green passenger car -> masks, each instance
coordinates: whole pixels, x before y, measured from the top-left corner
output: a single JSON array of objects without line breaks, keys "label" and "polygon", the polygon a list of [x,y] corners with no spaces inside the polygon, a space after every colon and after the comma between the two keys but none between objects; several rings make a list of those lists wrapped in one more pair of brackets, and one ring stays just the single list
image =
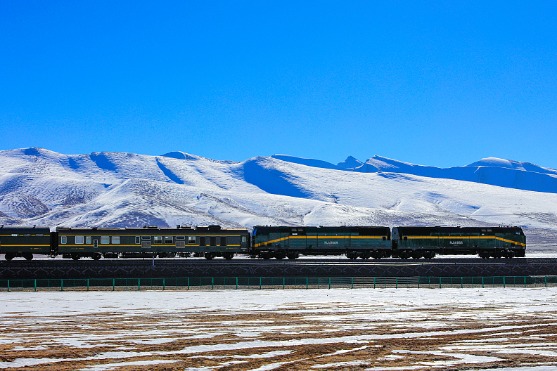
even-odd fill
[{"label": "green passenger car", "polygon": [[519,227],[394,227],[392,232],[393,240],[393,255],[402,258],[433,258],[436,254],[447,255],[478,255],[483,258],[520,257],[525,257],[526,239],[523,230]]},{"label": "green passenger car", "polygon": [[142,228],[108,229],[95,228],[89,229],[57,228],[57,243],[58,253],[64,257],[76,260],[82,257],[90,257],[94,259],[121,257],[170,257],[179,256],[186,257],[192,254],[210,259],[220,256],[230,260],[236,254],[247,254],[249,249],[249,232],[245,229],[223,229],[219,226],[195,227],[186,227],[168,228],[148,227]]},{"label": "green passenger car", "polygon": [[286,258],[295,259],[302,255],[340,255],[344,254],[351,259],[361,258],[366,259],[371,257],[376,258],[389,257],[391,253],[390,229],[386,227],[363,227],[327,226],[321,227],[309,226],[305,227],[275,226],[254,226],[252,234],[252,255],[268,259],[272,258],[281,259]]},{"label": "green passenger car", "polygon": [[22,257],[28,260],[33,260],[33,254],[50,255],[54,252],[51,251],[51,234],[49,228],[41,227],[10,227],[0,226],[0,254],[5,254],[5,259],[9,261],[16,257]]}]

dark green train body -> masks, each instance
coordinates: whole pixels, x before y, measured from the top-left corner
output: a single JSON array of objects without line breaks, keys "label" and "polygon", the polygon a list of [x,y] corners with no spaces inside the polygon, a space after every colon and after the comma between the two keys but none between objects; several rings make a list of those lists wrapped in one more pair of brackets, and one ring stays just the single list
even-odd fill
[{"label": "dark green train body", "polygon": [[394,227],[392,231],[393,241],[393,256],[404,258],[418,258],[422,257],[431,258],[437,254],[446,255],[478,255],[483,258],[496,257],[525,257],[526,238],[521,228],[517,227]]},{"label": "dark green train body", "polygon": [[33,259],[33,254],[48,255],[53,255],[50,229],[42,227],[10,227],[0,226],[0,254],[5,254],[5,259],[9,261],[16,257],[23,257],[28,260]]},{"label": "dark green train body", "polygon": [[280,259],[286,257],[294,259],[301,255],[337,255],[346,254],[350,259],[375,257],[376,258],[387,257],[391,255],[390,229],[386,227],[347,227],[341,226],[323,227],[254,226],[252,234],[252,255],[268,259],[273,257]]},{"label": "dark green train body", "polygon": [[31,261],[34,254],[78,259],[83,257],[98,258],[137,257],[173,257],[202,256],[208,259],[219,257],[230,259],[235,255],[282,259],[286,257],[295,259],[302,255],[346,255],[349,259],[363,258],[432,258],[436,255],[478,255],[483,258],[525,257],[526,237],[520,227],[396,227],[392,228],[380,226],[255,226],[250,236],[248,229],[224,229],[219,226],[162,228],[155,227],[129,228],[58,228],[52,234],[49,228],[23,227],[1,227],[0,229],[0,252],[8,261],[20,256]]},{"label": "dark green train body", "polygon": [[186,256],[192,254],[210,259],[219,256],[230,259],[236,254],[248,254],[250,240],[249,233],[246,229],[222,229],[218,226],[192,228],[188,227],[172,228],[159,228],[155,227],[123,229],[83,229],[57,228],[57,250],[63,257],[77,259],[81,257],[91,257],[97,260],[101,257],[163,257]]}]

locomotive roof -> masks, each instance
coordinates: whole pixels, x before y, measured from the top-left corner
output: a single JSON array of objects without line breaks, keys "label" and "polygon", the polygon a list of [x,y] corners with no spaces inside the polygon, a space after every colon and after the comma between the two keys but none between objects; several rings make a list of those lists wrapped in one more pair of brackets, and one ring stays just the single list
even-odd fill
[{"label": "locomotive roof", "polygon": [[262,233],[277,232],[316,232],[314,233],[320,232],[333,231],[337,232],[362,231],[370,231],[390,233],[390,228],[383,226],[254,226],[253,229],[255,231],[257,230]]},{"label": "locomotive roof", "polygon": [[389,229],[389,227],[377,226],[339,226],[341,225],[333,226],[322,226],[324,225],[316,226],[290,226],[282,225],[278,226],[266,225],[257,225],[252,228],[255,229],[270,229],[278,231],[290,231],[294,229],[301,230],[316,230],[323,229],[321,230],[330,229],[352,230],[373,229]]},{"label": "locomotive roof", "polygon": [[506,226],[484,227],[471,227],[449,226],[437,226],[433,227],[419,226],[399,226],[392,229],[397,229],[399,233],[403,234],[444,233],[514,233],[519,232],[523,234],[522,228],[515,226]]}]

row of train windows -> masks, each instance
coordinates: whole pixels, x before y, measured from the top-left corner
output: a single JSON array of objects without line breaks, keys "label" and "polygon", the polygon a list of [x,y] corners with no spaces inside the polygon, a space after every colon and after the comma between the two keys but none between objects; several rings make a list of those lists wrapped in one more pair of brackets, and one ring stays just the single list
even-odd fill
[{"label": "row of train windows", "polygon": [[[152,242],[155,244],[172,244],[180,242],[191,244],[197,244],[197,237],[193,236],[175,236],[177,237],[169,236],[135,236],[135,244],[140,244],[143,242]],[[227,246],[227,237],[199,237],[199,245],[204,246],[208,243],[212,246],[216,246],[218,241],[220,246]],[[104,245],[113,244],[119,245],[122,242],[120,236],[100,236],[100,238],[95,238],[94,242]],[[93,240],[91,236],[75,236],[75,244],[92,244]],[[61,236],[60,241],[61,244],[68,244],[68,236]],[[242,237],[243,242],[246,242],[246,238]]]}]

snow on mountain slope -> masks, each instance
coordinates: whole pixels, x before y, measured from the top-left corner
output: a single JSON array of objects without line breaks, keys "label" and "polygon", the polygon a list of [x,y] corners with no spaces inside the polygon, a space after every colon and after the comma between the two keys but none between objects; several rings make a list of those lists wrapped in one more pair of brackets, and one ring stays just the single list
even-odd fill
[{"label": "snow on mountain slope", "polygon": [[[174,152],[161,156],[101,152],[87,155],[65,155],[42,149],[0,150],[0,224],[62,226],[111,226],[115,227],[153,225],[165,226],[218,224],[228,227],[250,227],[257,224],[276,225],[438,225],[520,225],[526,229],[530,242],[557,241],[557,194],[528,191],[442,177],[411,174],[450,170],[458,173],[463,168],[475,172],[482,168],[531,173],[537,170],[540,176],[554,177],[553,171],[530,164],[487,159],[457,170],[422,167],[377,157],[359,166],[372,166],[376,172],[344,171],[316,166],[323,163],[312,161],[294,161],[288,156],[258,157],[242,162],[216,161],[181,152]],[[344,164],[348,169],[359,162],[350,157]]]},{"label": "snow on mountain slope", "polygon": [[335,166],[329,163],[323,163],[317,160],[303,159],[287,156],[280,156],[279,159],[295,163],[303,164],[314,167],[369,173],[390,172],[415,175],[436,178],[454,179],[518,189],[552,193],[557,193],[557,170],[542,167],[526,162],[520,162],[495,158],[487,158],[463,167],[441,168],[411,164],[378,156],[374,156],[358,166],[359,161],[351,157]]}]

